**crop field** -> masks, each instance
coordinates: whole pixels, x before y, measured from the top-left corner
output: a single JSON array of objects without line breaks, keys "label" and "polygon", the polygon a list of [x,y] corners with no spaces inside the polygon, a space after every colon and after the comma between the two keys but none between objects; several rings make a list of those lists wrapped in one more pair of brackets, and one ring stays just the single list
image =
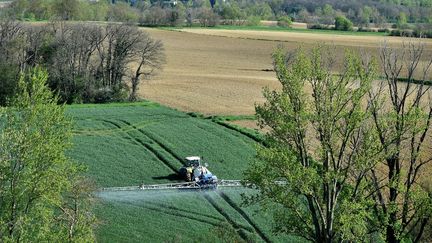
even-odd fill
[{"label": "crop field", "polygon": [[[247,115],[254,114],[254,104],[263,102],[262,88],[268,86],[273,89],[278,88],[279,86],[272,68],[271,52],[280,44],[291,50],[301,45],[308,49],[317,42],[334,45],[339,55],[346,49],[364,50],[375,54],[385,39],[392,45],[401,46],[407,39],[396,37],[345,35],[318,33],[308,33],[273,31],[232,30],[191,28],[178,30],[144,29],[155,38],[162,40],[166,50],[167,62],[163,71],[153,79],[142,84],[140,88],[140,94],[147,99],[185,111],[191,111],[207,114],[230,115]],[[427,55],[432,55],[432,40],[425,40]]]},{"label": "crop field", "polygon": [[[243,171],[254,157],[256,142],[250,138],[237,131],[221,125],[209,119],[201,118],[149,102],[131,104],[77,105],[68,106],[67,113],[75,120],[73,146],[68,154],[76,161],[88,165],[88,174],[99,187],[130,186],[143,183],[154,184],[182,181],[176,173],[182,165],[182,159],[189,155],[198,155],[204,157],[204,161],[209,163],[209,169],[221,179],[241,179]],[[280,238],[271,235],[269,216],[261,212],[257,215],[255,207],[242,207],[240,193],[251,193],[245,189],[222,189],[218,191],[199,192],[193,191],[167,191],[163,193],[159,191],[113,192],[99,192],[99,203],[96,212],[101,222],[97,233],[100,242],[160,242],[167,241],[188,242],[214,236],[213,231],[221,225],[228,225],[237,234],[244,239],[253,239],[259,242],[266,241],[296,241],[296,238]]]}]

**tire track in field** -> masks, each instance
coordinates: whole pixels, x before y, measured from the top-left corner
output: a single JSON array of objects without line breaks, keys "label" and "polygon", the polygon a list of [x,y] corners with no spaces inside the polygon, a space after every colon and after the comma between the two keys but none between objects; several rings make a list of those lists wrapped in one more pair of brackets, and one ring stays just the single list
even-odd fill
[{"label": "tire track in field", "polygon": [[139,128],[132,124],[124,120],[119,120],[122,122],[127,125],[132,127],[142,134],[144,135],[154,142],[162,148],[173,157],[177,159],[182,165],[183,163],[183,158],[182,158],[169,148],[167,146],[156,139],[153,136]]},{"label": "tire track in field", "polygon": [[[205,192],[204,197],[213,207],[217,211],[224,217],[227,221],[237,232],[241,238],[243,238],[247,243],[248,239],[247,235],[240,229],[246,230],[251,233],[253,232],[236,223],[222,208],[218,206],[216,202]],[[247,215],[244,211],[232,202],[232,200],[230,204],[224,197],[221,197],[245,219],[252,227],[259,236],[266,242],[271,242],[262,232],[256,225]],[[168,153],[178,160],[182,165],[182,158],[175,154],[172,150],[168,148],[163,144],[155,139],[155,138],[144,131],[136,127],[132,124],[124,120],[119,120],[124,124],[132,127],[156,143]],[[176,169],[174,173],[179,173]]]},{"label": "tire track in field", "polygon": [[[141,145],[147,149],[149,151],[156,156],[159,161],[161,161],[161,162],[175,173],[178,173],[178,170],[167,160],[156,150],[147,143],[139,139],[132,136],[128,133],[123,131],[128,137],[132,139],[137,143]],[[113,125],[119,129],[122,130],[122,127],[116,123],[112,121],[108,120],[102,120],[105,122]]]},{"label": "tire track in field", "polygon": [[250,230],[243,227],[237,223],[220,207],[217,204],[206,192],[204,195],[204,197],[227,221],[236,231],[242,239],[248,242],[248,237],[241,229],[247,230],[248,232],[253,233]]},{"label": "tire track in field", "polygon": [[186,213],[188,213],[201,216],[204,217],[209,218],[220,221],[224,219],[223,218],[217,217],[213,215],[202,213],[195,211],[187,210],[173,206],[161,203],[148,202],[146,203],[157,207],[161,207],[173,210],[180,211]]},{"label": "tire track in field", "polygon": [[225,201],[242,216],[253,228],[263,241],[270,243],[271,241],[263,232],[253,221],[244,211],[223,192],[221,191],[217,191],[218,195]]},{"label": "tire track in field", "polygon": [[[210,224],[211,225],[215,227],[221,226],[220,225],[220,223],[213,222],[197,217],[185,213],[177,212],[176,212],[172,210],[165,210],[162,208],[155,207],[142,205],[138,205],[131,203],[125,202],[121,202],[127,205],[142,208],[148,210],[154,211],[165,214],[175,216],[192,220],[202,223]],[[218,219],[216,220],[220,220],[222,219]]]}]

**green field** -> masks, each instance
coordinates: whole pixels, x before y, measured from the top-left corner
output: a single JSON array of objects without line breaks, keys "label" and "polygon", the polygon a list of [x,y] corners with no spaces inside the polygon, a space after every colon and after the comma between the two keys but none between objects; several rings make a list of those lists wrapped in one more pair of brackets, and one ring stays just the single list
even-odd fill
[{"label": "green field", "polygon": [[[88,175],[93,178],[99,187],[126,186],[154,183],[176,182],[181,180],[177,175],[178,168],[182,166],[181,159],[189,155],[201,155],[209,165],[210,170],[220,178],[227,179],[241,179],[244,170],[254,157],[256,142],[245,134],[209,119],[187,114],[149,102],[129,104],[83,105],[68,106],[67,112],[75,120],[73,146],[69,154],[75,160],[85,164],[89,167]],[[295,238],[276,237],[271,234],[271,223],[270,216],[262,212],[257,214],[258,207],[241,207],[241,193],[252,193],[244,189],[223,189],[216,191],[164,191],[109,192],[97,193],[100,199],[95,211],[100,221],[97,233],[99,242],[189,242],[199,241],[218,242],[217,238],[213,232],[222,226],[228,226],[243,239],[251,239],[257,242],[296,242]]]}]

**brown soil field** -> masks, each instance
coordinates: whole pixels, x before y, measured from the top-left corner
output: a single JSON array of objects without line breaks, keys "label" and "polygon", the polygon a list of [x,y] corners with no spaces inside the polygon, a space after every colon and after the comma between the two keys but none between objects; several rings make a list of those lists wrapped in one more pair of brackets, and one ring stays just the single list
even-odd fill
[{"label": "brown soil field", "polygon": [[[316,43],[328,43],[333,44],[340,55],[348,48],[369,51],[375,53],[385,39],[392,45],[401,45],[406,39],[395,37],[359,36],[286,32],[203,29],[186,29],[179,31],[174,31],[155,29],[145,29],[153,37],[163,41],[168,62],[158,76],[140,85],[140,96],[183,111],[190,111],[208,114],[239,115],[254,114],[254,104],[263,102],[262,91],[263,87],[268,86],[272,89],[280,87],[272,70],[271,54],[280,43],[290,50],[302,45],[307,49]],[[432,40],[426,40],[426,51],[432,54]]]}]

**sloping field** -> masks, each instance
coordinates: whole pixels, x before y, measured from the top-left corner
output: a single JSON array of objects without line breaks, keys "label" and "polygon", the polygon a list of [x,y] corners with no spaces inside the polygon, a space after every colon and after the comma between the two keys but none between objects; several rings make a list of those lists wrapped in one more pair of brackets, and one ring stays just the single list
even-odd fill
[{"label": "sloping field", "polygon": [[[395,37],[362,36],[304,33],[272,31],[223,30],[194,28],[175,31],[152,29],[145,29],[155,38],[162,40],[165,46],[167,58],[167,64],[159,76],[141,85],[140,94],[146,98],[185,111],[194,111],[206,114],[240,115],[249,114],[254,114],[254,103],[263,102],[262,93],[262,88],[268,86],[273,89],[279,87],[272,69],[271,53],[281,43],[290,50],[302,45],[308,49],[316,42],[334,44],[338,55],[342,55],[346,48],[359,49],[376,53],[383,41],[387,40],[393,45],[401,45],[406,39]],[[432,56],[432,40],[425,40],[427,54]]]},{"label": "sloping field", "polygon": [[[153,184],[181,181],[176,173],[182,164],[181,159],[189,155],[203,156],[212,172],[222,179],[241,179],[243,171],[254,157],[256,142],[236,131],[220,125],[208,119],[191,117],[187,114],[149,102],[131,104],[85,105],[76,105],[68,107],[67,111],[75,121],[73,148],[69,153],[72,158],[87,165],[89,176],[94,179],[99,187],[126,186],[155,183]],[[101,223],[98,233],[99,242],[164,242],[169,241],[188,242],[215,237],[212,232],[221,225],[227,225],[243,239],[253,239],[260,242],[295,240],[296,239],[276,238],[270,235],[270,223],[268,215],[254,213],[256,208],[241,208],[240,203],[240,193],[246,190],[223,190],[216,192],[167,191],[163,193],[158,191],[116,192],[104,192],[99,194],[100,203],[96,210]]]}]

